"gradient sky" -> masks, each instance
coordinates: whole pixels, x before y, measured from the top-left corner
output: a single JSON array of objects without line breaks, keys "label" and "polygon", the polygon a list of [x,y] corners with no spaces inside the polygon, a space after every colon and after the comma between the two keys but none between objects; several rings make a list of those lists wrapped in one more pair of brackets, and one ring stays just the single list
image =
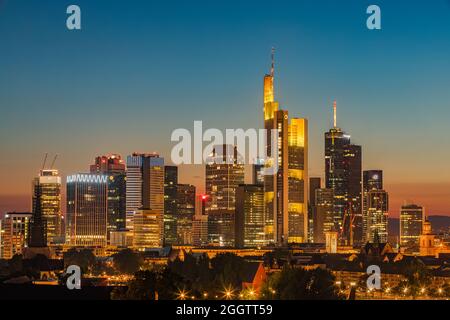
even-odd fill
[{"label": "gradient sky", "polygon": [[[65,1],[43,0],[0,0],[0,211],[29,209],[31,179],[39,170],[45,152],[61,154],[57,164],[63,175],[86,170],[96,155],[112,153],[128,154],[134,151],[158,151],[168,159],[171,151],[170,133],[177,128],[193,129],[193,120],[203,120],[205,128],[258,128],[262,126],[262,78],[270,66],[270,48],[276,46],[276,98],[291,116],[306,117],[310,122],[310,176],[323,176],[323,134],[332,124],[331,104],[334,98],[338,100],[338,125],[352,135],[352,142],[363,145],[363,169],[384,169],[385,188],[390,194],[390,212],[394,217],[405,199],[425,205],[429,214],[450,214],[449,126],[450,112],[450,0],[418,1],[240,1],[121,1],[79,0]],[[82,11],[82,31],[68,31],[65,25],[66,7],[71,4],[79,4]],[[366,28],[366,7],[377,3],[382,9],[382,31],[371,31]],[[203,188],[202,167],[183,167],[180,182],[196,184],[201,192]]]}]

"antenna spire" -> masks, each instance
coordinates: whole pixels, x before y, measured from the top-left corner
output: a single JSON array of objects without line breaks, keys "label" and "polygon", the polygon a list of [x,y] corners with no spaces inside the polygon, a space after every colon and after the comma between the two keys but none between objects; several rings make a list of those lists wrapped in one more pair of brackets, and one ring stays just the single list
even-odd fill
[{"label": "antenna spire", "polygon": [[333,108],[334,124],[334,128],[337,128],[337,103],[335,99],[333,102]]},{"label": "antenna spire", "polygon": [[272,47],[271,54],[271,58],[272,62],[271,67],[271,75],[273,78],[274,74],[275,60],[275,49],[276,48]]}]

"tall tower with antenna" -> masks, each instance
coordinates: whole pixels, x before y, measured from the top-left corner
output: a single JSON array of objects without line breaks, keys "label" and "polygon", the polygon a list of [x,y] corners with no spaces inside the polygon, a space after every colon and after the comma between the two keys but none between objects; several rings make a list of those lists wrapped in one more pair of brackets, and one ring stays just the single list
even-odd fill
[{"label": "tall tower with antenna", "polygon": [[[271,175],[264,175],[265,211],[265,232],[267,244],[276,244],[281,245],[287,242],[288,238],[288,139],[288,112],[285,110],[280,110],[278,102],[275,99],[274,83],[275,65],[275,48],[271,49],[271,66],[270,73],[264,76],[264,127],[267,133],[266,140],[266,150],[267,158],[265,164],[266,168],[274,166],[274,162],[278,161],[278,171]],[[276,160],[274,155],[271,154],[272,146],[272,129],[278,129],[278,138],[273,140],[277,142],[278,156]]]},{"label": "tall tower with antenna", "polygon": [[325,187],[333,190],[334,197],[333,212],[332,220],[334,221],[335,229],[338,231],[340,243],[348,245],[357,244],[361,243],[363,235],[362,230],[362,161],[362,155],[361,146],[351,144],[350,140],[350,136],[337,126],[337,103],[335,99],[333,102],[333,127],[329,131],[325,133]]}]

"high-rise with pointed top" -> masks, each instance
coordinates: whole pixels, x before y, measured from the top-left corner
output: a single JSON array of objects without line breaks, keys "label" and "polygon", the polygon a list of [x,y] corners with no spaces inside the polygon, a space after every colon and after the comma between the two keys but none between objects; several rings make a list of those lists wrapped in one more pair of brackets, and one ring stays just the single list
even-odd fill
[{"label": "high-rise with pointed top", "polygon": [[329,131],[325,133],[325,187],[333,190],[334,198],[333,204],[334,210],[333,219],[339,238],[340,243],[348,245],[359,243],[362,241],[362,216],[361,201],[362,185],[361,181],[362,175],[362,153],[361,146],[351,144],[350,137],[342,129],[337,126],[337,102],[333,101],[333,127]]},{"label": "high-rise with pointed top", "polygon": [[[264,192],[265,230],[267,243],[272,243],[278,245],[283,245],[289,242],[306,242],[308,231],[307,203],[308,195],[308,123],[306,118],[293,118],[289,124],[288,111],[279,109],[279,103],[275,100],[274,79],[274,49],[272,49],[272,62],[270,74],[264,75],[264,127],[267,133],[266,141],[267,151],[266,167],[273,167],[276,160],[278,170],[272,174],[264,176]],[[276,149],[279,157],[271,153],[273,140],[277,143]],[[272,139],[272,132],[276,128],[277,139]]]}]

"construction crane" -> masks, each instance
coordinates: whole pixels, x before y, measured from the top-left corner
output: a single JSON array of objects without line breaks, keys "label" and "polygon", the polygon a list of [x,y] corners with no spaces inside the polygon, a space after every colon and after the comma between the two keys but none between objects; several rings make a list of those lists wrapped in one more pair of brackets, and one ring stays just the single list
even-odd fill
[{"label": "construction crane", "polygon": [[48,157],[48,153],[45,153],[44,162],[43,160],[42,170],[44,170],[46,162]]},{"label": "construction crane", "polygon": [[53,169],[53,167],[58,157],[58,154],[56,154],[51,164],[50,170],[51,169]]}]

